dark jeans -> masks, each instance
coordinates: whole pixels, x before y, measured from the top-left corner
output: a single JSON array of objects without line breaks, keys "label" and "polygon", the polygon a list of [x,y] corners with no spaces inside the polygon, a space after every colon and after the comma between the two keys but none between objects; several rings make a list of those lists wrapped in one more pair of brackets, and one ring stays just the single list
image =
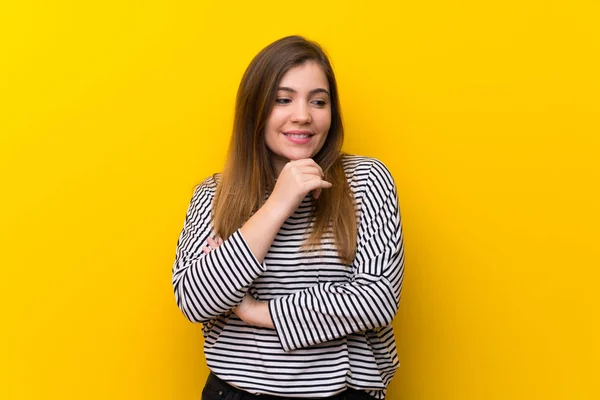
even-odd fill
[{"label": "dark jeans", "polygon": [[[274,400],[291,399],[298,400],[297,398],[293,398],[268,395],[257,395],[235,388],[219,378],[211,372],[208,378],[202,393],[202,400]],[[336,400],[374,400],[374,398],[370,396],[365,392],[349,388],[343,392],[331,397],[321,398],[319,399]]]}]

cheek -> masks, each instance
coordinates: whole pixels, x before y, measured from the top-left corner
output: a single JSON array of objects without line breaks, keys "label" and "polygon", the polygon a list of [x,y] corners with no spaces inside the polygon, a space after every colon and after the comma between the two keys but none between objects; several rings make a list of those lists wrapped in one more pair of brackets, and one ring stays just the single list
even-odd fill
[{"label": "cheek", "polygon": [[282,109],[274,108],[269,117],[266,124],[267,129],[272,130],[276,130],[280,128],[283,123],[284,123],[286,118],[285,113]]},{"label": "cheek", "polygon": [[329,131],[331,124],[331,112],[324,112],[324,113],[318,116],[318,120],[316,121],[321,132],[326,133]]}]

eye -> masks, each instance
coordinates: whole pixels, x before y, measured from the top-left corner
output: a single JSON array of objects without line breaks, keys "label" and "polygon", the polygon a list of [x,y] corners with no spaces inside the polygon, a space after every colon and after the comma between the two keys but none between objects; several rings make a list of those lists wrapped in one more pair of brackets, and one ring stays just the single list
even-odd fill
[{"label": "eye", "polygon": [[323,107],[328,103],[324,100],[319,100],[321,99],[312,101],[312,104],[316,105],[318,107]]},{"label": "eye", "polygon": [[276,101],[277,104],[289,104],[291,101],[291,99],[287,98],[277,98]]}]

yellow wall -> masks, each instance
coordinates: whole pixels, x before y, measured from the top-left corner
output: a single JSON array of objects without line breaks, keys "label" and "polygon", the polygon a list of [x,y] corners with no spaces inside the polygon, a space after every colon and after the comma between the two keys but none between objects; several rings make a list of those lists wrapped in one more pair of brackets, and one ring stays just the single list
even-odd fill
[{"label": "yellow wall", "polygon": [[244,68],[259,48],[284,35],[298,33],[321,42],[331,54],[338,76],[347,131],[346,151],[382,158],[397,179],[404,221],[407,263],[401,310],[395,322],[402,366],[391,386],[390,399],[406,400],[555,399],[600,399],[600,343],[598,285],[599,252],[600,14],[597,0],[411,1],[389,2],[267,2],[139,1],[4,1],[0,5],[0,255],[1,274],[0,399],[199,399],[205,374],[200,327],[189,324],[175,306],[170,279],[176,241],[194,184],[221,168],[229,136],[235,91]]}]

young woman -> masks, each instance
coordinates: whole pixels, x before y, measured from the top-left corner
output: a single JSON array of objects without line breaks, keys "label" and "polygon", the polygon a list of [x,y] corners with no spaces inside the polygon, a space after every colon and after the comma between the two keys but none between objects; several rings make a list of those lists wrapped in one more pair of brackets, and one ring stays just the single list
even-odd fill
[{"label": "young woman", "polygon": [[317,44],[295,35],[271,43],[252,60],[243,77],[238,91],[233,132],[224,172],[207,179],[195,189],[177,245],[173,282],[177,304],[190,321],[203,323],[204,349],[210,373],[202,399],[258,399],[287,398],[384,399],[387,386],[399,365],[391,323],[397,311],[402,284],[404,257],[400,215],[394,181],[386,167],[378,160],[342,154],[343,129],[336,81],[329,60]]}]

